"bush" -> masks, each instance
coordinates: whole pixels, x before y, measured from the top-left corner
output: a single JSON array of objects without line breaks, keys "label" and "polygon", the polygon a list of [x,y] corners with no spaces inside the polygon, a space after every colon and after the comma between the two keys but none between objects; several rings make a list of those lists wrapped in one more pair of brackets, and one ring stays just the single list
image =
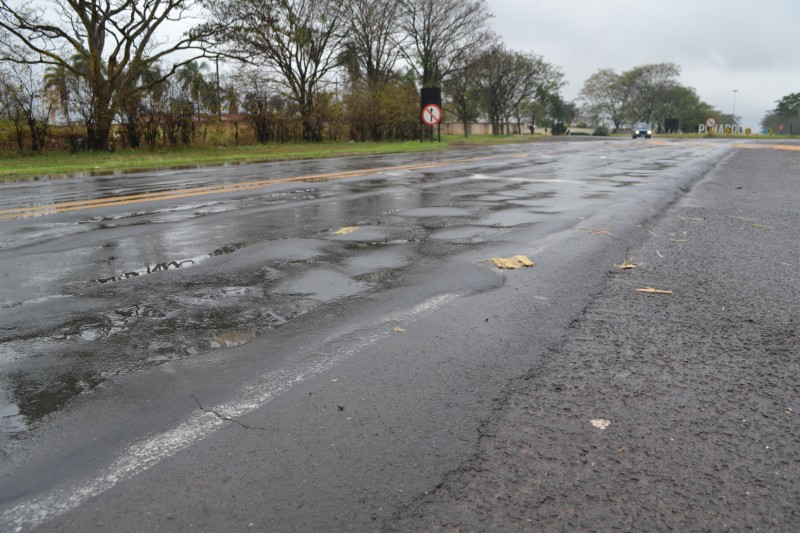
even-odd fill
[{"label": "bush", "polygon": [[592,135],[595,136],[608,136],[609,134],[608,128],[604,126],[598,126],[594,131]]}]

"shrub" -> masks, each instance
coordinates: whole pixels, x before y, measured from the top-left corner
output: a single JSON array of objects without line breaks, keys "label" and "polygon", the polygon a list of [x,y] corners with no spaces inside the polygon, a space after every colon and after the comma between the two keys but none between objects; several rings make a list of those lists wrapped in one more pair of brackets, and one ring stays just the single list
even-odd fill
[{"label": "shrub", "polygon": [[609,134],[608,128],[605,126],[598,126],[594,131],[592,135],[595,136],[608,136]]}]

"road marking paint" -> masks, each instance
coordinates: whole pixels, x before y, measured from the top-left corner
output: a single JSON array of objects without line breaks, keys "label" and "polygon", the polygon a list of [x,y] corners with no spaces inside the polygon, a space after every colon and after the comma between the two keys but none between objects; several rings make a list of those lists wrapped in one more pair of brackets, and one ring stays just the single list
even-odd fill
[{"label": "road marking paint", "polygon": [[185,189],[113,196],[107,198],[80,200],[13,208],[0,210],[0,220],[50,215],[60,213],[101,207],[118,206],[147,202],[187,198],[212,194],[242,192],[286,183],[305,182],[324,182],[378,173],[402,170],[421,170],[456,164],[518,156],[518,154],[497,155],[448,160],[426,163],[417,163],[405,165],[328,173],[286,178],[267,179],[220,185],[199,186]]},{"label": "road marking paint", "polygon": [[[123,481],[131,479],[197,442],[209,436],[228,422],[219,417],[231,418],[244,416],[265,405],[294,386],[330,369],[392,334],[394,326],[398,323],[408,324],[418,321],[457,298],[456,294],[443,294],[431,298],[407,310],[394,313],[366,326],[322,341],[322,345],[356,334],[363,329],[385,329],[363,337],[332,353],[323,353],[326,357],[315,363],[301,363],[290,368],[265,374],[256,385],[245,387],[233,401],[191,413],[188,419],[171,429],[133,444],[114,461],[95,476],[70,482],[22,502],[0,514],[0,524],[5,525],[3,529],[16,532],[36,528],[57,517],[78,507],[88,499],[96,497]],[[320,350],[312,350],[319,355]]]}]

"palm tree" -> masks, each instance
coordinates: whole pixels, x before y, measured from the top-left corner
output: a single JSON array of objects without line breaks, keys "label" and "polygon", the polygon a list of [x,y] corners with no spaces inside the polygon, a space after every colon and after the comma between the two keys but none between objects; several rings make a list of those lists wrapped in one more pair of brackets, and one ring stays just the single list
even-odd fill
[{"label": "palm tree", "polygon": [[204,79],[203,72],[208,70],[210,66],[205,62],[192,61],[179,69],[176,74],[180,85],[184,90],[188,91],[192,100],[197,113],[198,119],[200,118],[201,105],[201,101],[208,101],[213,95],[214,91],[212,86]]}]

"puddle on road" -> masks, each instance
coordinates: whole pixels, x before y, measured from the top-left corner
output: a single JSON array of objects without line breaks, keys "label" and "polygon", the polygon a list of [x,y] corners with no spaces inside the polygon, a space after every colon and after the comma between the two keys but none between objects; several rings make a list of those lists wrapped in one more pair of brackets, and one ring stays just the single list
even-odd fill
[{"label": "puddle on road", "polygon": [[498,242],[507,231],[504,229],[497,229],[475,226],[455,226],[432,231],[429,236],[429,239],[439,241],[447,241],[466,244],[478,244],[486,242]]},{"label": "puddle on road", "polygon": [[256,328],[242,328],[223,331],[216,334],[209,340],[209,345],[211,349],[216,349],[236,347],[244,345],[256,339]]},{"label": "puddle on road", "polygon": [[[20,437],[44,417],[63,408],[71,398],[91,391],[104,381],[116,375],[211,352],[245,345],[326,303],[355,295],[382,283],[391,283],[396,272],[386,269],[377,269],[352,276],[337,271],[317,261],[301,264],[275,262],[271,269],[282,267],[285,271],[273,281],[268,275],[264,284],[224,284],[215,279],[207,280],[213,286],[195,287],[192,280],[184,286],[177,285],[172,292],[140,303],[73,320],[46,336],[0,342],[0,414],[0,433],[12,438]],[[399,263],[403,255],[386,254],[382,259],[377,254],[361,266]],[[265,279],[256,271],[249,274],[251,280]]]},{"label": "puddle on road", "polygon": [[69,370],[58,372],[47,370],[45,376],[41,376],[41,372],[37,372],[35,377],[29,372],[18,371],[5,375],[2,385],[6,395],[11,399],[1,407],[0,432],[12,436],[28,429],[30,424],[38,421],[50,414],[63,408],[69,400],[78,395],[91,391],[104,381],[99,375],[91,371]]},{"label": "puddle on road", "polygon": [[591,200],[607,199],[612,196],[612,192],[598,192],[586,194],[581,197],[582,199]]},{"label": "puddle on road", "polygon": [[354,279],[361,282],[372,284],[384,284],[393,281],[399,273],[397,271],[389,270],[380,270],[354,276]]},{"label": "puddle on road", "polygon": [[512,227],[527,224],[531,224],[541,220],[541,216],[527,210],[515,209],[505,209],[493,213],[474,223],[477,225],[495,227]]},{"label": "puddle on road", "polygon": [[322,302],[329,302],[351,296],[363,291],[368,288],[365,284],[335,270],[324,268],[307,270],[296,277],[281,282],[273,289],[276,294],[299,295],[313,298]]}]

